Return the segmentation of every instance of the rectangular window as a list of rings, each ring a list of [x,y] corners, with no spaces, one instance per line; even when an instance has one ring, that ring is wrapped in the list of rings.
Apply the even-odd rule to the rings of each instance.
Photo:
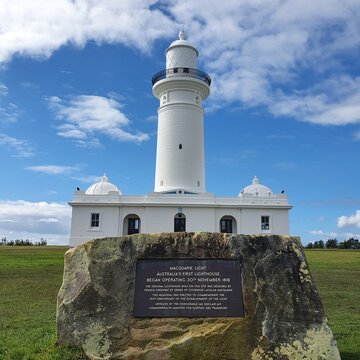
[[[230,219],[222,219],[220,223],[221,223],[221,230],[220,228],[221,233],[232,233],[232,220]]]
[[[100,224],[100,214],[98,213],[91,213],[91,228],[99,228]]]
[[[129,218],[128,221],[128,235],[135,234],[139,233],[140,226],[140,222],[139,218]]]
[[[270,230],[270,216],[261,216],[261,229],[264,230]]]
[[[183,218],[179,218],[175,217],[174,220],[174,232],[185,232],[186,230],[186,218],[182,217]]]

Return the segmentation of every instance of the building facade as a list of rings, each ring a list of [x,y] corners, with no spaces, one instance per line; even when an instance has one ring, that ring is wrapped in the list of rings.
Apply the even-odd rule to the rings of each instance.
[[[70,245],[74,246],[90,239],[139,233],[150,233],[186,231],[195,232],[201,231],[252,234],[272,234],[287,235],[289,231],[288,212],[291,208],[285,194],[275,194],[255,177],[250,185],[244,187],[236,197],[217,197],[205,191],[204,140],[204,134],[202,101],[209,95],[211,80],[207,74],[197,69],[198,52],[186,39],[182,30],[178,39],[173,42],[166,51],[166,68],[155,75],[152,80],[153,86],[153,93],[159,100],[156,162],[154,191],[142,196],[123,195],[119,189],[104,175],[99,182],[92,185],[85,191],[76,191],[71,202],[72,214]]]

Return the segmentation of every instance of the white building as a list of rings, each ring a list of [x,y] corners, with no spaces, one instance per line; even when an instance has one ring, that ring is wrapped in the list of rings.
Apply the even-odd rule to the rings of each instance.
[[[166,51],[166,69],[159,72],[153,78],[153,93],[159,100],[156,166],[154,191],[142,196],[123,195],[119,189],[108,181],[104,175],[99,182],[92,185],[85,191],[76,191],[71,202],[72,214],[70,245],[74,246],[90,239],[138,233],[151,233],[181,231],[195,232],[200,231],[252,234],[274,234],[285,235],[289,233],[288,212],[290,208],[286,194],[275,194],[255,177],[250,185],[243,188],[237,197],[217,197],[205,191],[204,145],[203,114],[202,101],[209,95],[211,79],[206,73],[198,70],[196,64],[198,52],[185,38],[182,30],[178,39],[172,43]]]

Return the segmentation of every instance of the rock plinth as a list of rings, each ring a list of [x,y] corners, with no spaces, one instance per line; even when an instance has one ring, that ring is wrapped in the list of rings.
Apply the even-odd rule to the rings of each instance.
[[[327,323],[319,295],[310,272],[298,237],[234,235],[214,233],[163,233],[159,234],[144,234],[93,240],[69,250],[65,255],[64,280],[58,296],[57,317],[57,330],[58,342],[82,347],[90,359],[118,359],[171,360],[191,359],[204,360],[288,359],[339,360],[340,356],[332,332]],[[241,263],[243,298],[246,316],[242,318],[133,318],[136,259],[171,259],[239,259]]]

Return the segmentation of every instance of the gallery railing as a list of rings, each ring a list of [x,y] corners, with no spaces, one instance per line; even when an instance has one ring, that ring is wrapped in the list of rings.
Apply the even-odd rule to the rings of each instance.
[[[204,72],[197,69],[189,68],[183,68],[177,67],[179,68],[171,68],[162,70],[154,75],[152,79],[152,85],[153,85],[157,82],[166,78],[173,77],[173,76],[180,77],[184,76],[185,77],[192,77],[200,80],[205,82],[206,83],[210,86],[211,82],[211,78]]]

